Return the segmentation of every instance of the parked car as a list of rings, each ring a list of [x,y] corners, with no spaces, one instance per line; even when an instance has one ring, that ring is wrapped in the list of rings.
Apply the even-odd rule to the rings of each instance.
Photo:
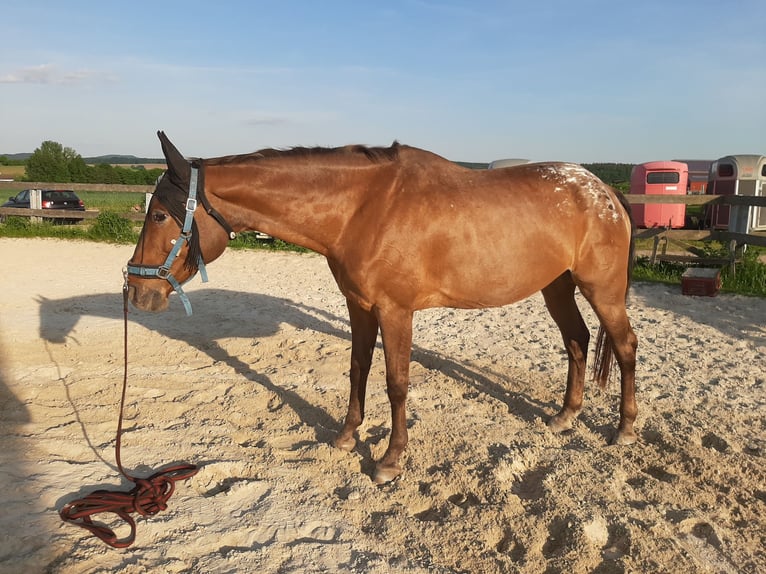
[[[42,209],[51,209],[73,211],[85,211],[85,207],[83,201],[71,190],[53,190],[49,189],[41,191],[42,195],[41,199]],[[23,208],[30,209],[30,188],[20,192],[14,197],[12,197],[0,207]],[[71,218],[50,218],[58,222],[65,222],[74,223],[80,221],[82,217],[73,217]],[[0,218],[4,218],[1,214]]]

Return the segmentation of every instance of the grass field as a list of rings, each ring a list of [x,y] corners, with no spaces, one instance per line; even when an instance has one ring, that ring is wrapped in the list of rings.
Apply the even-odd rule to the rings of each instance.
[[[4,165],[0,165],[0,179],[15,179],[17,180],[21,178],[25,175],[25,166],[21,165],[8,166]]]
[[[134,210],[134,206],[139,206],[141,211],[143,211],[145,196],[143,193],[123,192],[118,193],[102,191],[78,191],[77,194],[83,201],[87,209],[96,209],[100,211],[113,211],[119,213],[126,213]]]

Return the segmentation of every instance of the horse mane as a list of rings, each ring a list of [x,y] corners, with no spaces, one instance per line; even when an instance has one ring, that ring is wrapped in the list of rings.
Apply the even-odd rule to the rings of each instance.
[[[297,158],[342,156],[363,156],[371,162],[376,163],[390,162],[398,159],[400,146],[399,141],[394,141],[390,147],[372,147],[361,145],[351,145],[331,148],[327,147],[294,147],[283,149],[266,148],[250,154],[226,156],[204,160],[206,165],[223,165],[243,163],[247,163],[264,159],[279,158]]]
[[[281,150],[269,148],[245,155],[233,155],[201,160],[195,160],[200,167],[198,191],[198,198],[204,194],[204,165],[229,165],[247,163],[265,159],[282,157],[299,158],[322,156],[363,156],[372,163],[392,162],[398,158],[400,146],[397,140],[389,147],[371,147],[360,145],[352,145],[334,148],[320,147],[295,147]],[[164,204],[173,219],[182,227],[186,214],[185,209],[189,191],[175,181],[167,174],[163,174],[158,181],[153,195]],[[192,221],[192,232],[188,242],[188,250],[184,265],[191,270],[197,269],[199,259],[202,255],[195,221]]]

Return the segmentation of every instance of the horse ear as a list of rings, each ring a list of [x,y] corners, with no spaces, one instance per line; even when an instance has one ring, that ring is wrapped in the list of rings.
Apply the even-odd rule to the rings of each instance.
[[[171,177],[176,176],[180,181],[188,180],[190,172],[190,168],[189,164],[184,157],[172,143],[163,131],[158,131],[157,134],[160,140],[162,148],[168,167],[168,171],[171,175]]]

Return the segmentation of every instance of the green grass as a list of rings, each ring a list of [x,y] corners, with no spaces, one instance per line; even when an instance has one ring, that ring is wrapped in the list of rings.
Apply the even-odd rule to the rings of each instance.
[[[30,218],[17,216],[7,216],[5,222],[0,224],[0,237],[27,238],[38,237],[87,240],[112,243],[131,244],[137,242],[141,225],[130,221],[113,212],[104,211],[94,220],[86,220],[77,224],[63,224],[53,221],[46,221],[36,224],[31,222]]]
[[[229,247],[233,249],[243,250],[248,249],[262,249],[274,251],[282,251],[309,252],[309,250],[283,241],[278,239],[259,239],[256,233],[252,232],[238,234],[236,238],[229,243]]]
[[[8,216],[5,223],[0,223],[0,237],[25,238],[39,237],[86,240],[122,244],[135,244],[138,240],[143,221],[133,222],[123,217],[115,211],[106,210],[101,212],[95,220],[84,220],[77,224],[63,224],[52,221],[45,221],[34,225],[28,217]],[[230,242],[229,247],[233,249],[260,249],[276,251],[285,251],[308,252],[307,249],[293,245],[278,239],[260,239],[255,232],[239,233],[236,239]]]

